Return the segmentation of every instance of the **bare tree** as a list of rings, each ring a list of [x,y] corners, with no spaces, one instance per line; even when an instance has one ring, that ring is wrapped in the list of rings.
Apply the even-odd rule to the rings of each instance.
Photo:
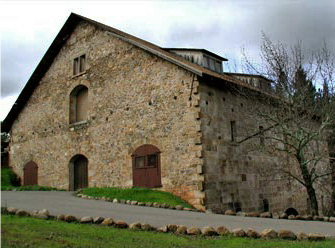
[[[254,65],[245,53],[243,55],[244,59],[243,66],[248,73],[264,75],[275,82],[274,88],[276,95],[268,101],[272,106],[256,113],[256,117],[264,124],[265,128],[262,133],[269,144],[265,149],[270,153],[288,157],[288,160],[277,167],[282,173],[293,179],[305,187],[309,200],[312,213],[318,215],[319,211],[318,200],[316,190],[316,185],[326,181],[330,187],[330,175],[335,174],[335,170],[329,162],[329,152],[327,144],[335,144],[334,132],[335,124],[335,110],[334,85],[335,57],[325,45],[321,50],[307,55],[303,52],[301,41],[289,49],[281,43],[274,43],[263,33],[261,49],[261,65]],[[333,210],[335,206],[335,189],[333,184]],[[323,90],[315,91],[323,85]],[[332,181],[335,185],[335,177]]]

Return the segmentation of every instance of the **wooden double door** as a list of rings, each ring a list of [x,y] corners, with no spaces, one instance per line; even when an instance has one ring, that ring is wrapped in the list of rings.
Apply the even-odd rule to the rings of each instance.
[[[160,158],[160,151],[156,146],[146,144],[138,147],[132,155],[133,167],[133,186],[137,187],[141,187],[152,188],[161,186],[161,181]]]

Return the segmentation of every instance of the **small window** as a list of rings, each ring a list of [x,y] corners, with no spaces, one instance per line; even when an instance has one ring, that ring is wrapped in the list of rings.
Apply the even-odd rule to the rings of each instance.
[[[260,145],[264,145],[265,139],[264,134],[264,130],[263,126],[259,126],[259,133],[260,141]]]
[[[231,128],[231,141],[236,141],[236,121],[232,121],[230,122]]]
[[[221,71],[221,63],[219,61],[215,61],[215,71],[219,73],[221,73],[222,69]]]
[[[143,156],[141,157],[135,157],[135,168],[144,168],[145,166],[145,157]]]
[[[243,174],[241,175],[242,181],[246,181],[247,179],[247,178],[246,174]]]
[[[74,76],[79,74],[85,72],[86,68],[86,58],[85,54],[83,55],[82,55],[78,57],[73,60],[73,74]]]
[[[79,65],[78,67],[79,63],[79,58],[75,58],[73,62],[73,75],[75,75],[79,74]]]
[[[208,57],[204,56],[203,57],[203,65],[205,68],[209,68],[209,64]]]
[[[148,167],[156,167],[157,165],[157,155],[155,154],[151,155],[148,155]]]
[[[209,61],[209,69],[213,71],[215,71],[215,61],[214,60],[210,58]]]
[[[86,71],[85,70],[85,55],[84,55],[80,56],[79,73]]]

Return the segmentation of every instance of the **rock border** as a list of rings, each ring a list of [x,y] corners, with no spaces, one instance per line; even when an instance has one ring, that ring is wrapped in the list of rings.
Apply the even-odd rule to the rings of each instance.
[[[243,237],[257,239],[259,238],[267,240],[272,239],[295,240],[321,241],[326,240],[333,240],[335,237],[314,233],[307,234],[302,232],[294,233],[289,230],[280,230],[276,231],[272,229],[265,229],[260,232],[250,229],[246,231],[240,228],[237,228],[230,230],[223,226],[216,228],[209,226],[204,227],[201,229],[197,227],[187,227],[184,225],[179,225],[171,224],[165,225],[159,228],[156,228],[146,223],[141,223],[137,222],[129,224],[121,220],[115,220],[112,218],[95,217],[87,216],[80,218],[73,215],[69,215],[61,214],[56,216],[52,216],[47,209],[39,210],[35,210],[31,212],[11,207],[1,207],[1,214],[13,215],[25,217],[32,217],[47,220],[63,221],[69,223],[92,224],[104,226],[108,226],[117,228],[142,231],[151,231],[165,233],[172,233],[176,235],[205,236],[209,237],[212,236],[224,236]]]
[[[203,211],[198,209],[192,208],[187,208],[181,205],[174,206],[164,203],[163,204],[155,202],[154,203],[150,202],[140,202],[132,200],[127,200],[114,198],[102,197],[96,197],[85,195],[77,191],[74,195],[80,198],[88,200],[101,200],[114,203],[126,204],[136,206],[150,207],[159,208],[163,208],[167,209],[184,211],[201,212],[205,212]]]
[[[232,210],[226,210],[224,214],[224,215],[237,216],[247,217],[266,218],[281,219],[294,220],[313,221],[334,222],[335,224],[335,217],[329,216],[322,216],[302,215],[289,215],[289,217],[286,213],[278,214],[280,213],[262,212],[256,212],[258,211],[250,212],[236,212]]]
[[[292,220],[315,221],[331,222],[335,223],[335,217],[329,216],[324,216],[300,215],[295,216],[293,215],[288,216],[286,213],[278,214],[280,213],[262,212],[256,212],[258,211],[250,212],[236,212],[229,209],[225,211],[224,215],[236,216],[249,217],[264,218],[283,219]],[[114,198],[102,197],[94,197],[82,194],[81,191],[77,191],[74,195],[83,199],[90,200],[101,200],[116,203],[149,207],[162,208],[185,211],[200,212],[204,213],[205,211],[193,208],[186,208],[181,205],[171,206],[166,203],[162,204],[155,202],[154,203],[150,202],[141,202],[130,200],[126,200]]]

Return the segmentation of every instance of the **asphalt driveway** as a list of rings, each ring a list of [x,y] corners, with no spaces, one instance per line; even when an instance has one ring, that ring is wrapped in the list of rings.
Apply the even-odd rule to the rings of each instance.
[[[122,220],[128,223],[138,222],[151,224],[156,227],[160,227],[167,224],[174,224],[199,227],[210,226],[216,227],[221,226],[225,226],[229,229],[240,228],[247,230],[249,227],[261,232],[264,228],[271,228],[275,230],[284,229],[288,229],[294,232],[318,233],[335,237],[335,223],[316,221],[294,221],[275,219],[253,218],[234,216],[228,216],[215,214],[181,211],[148,207],[134,206],[97,200],[87,200],[72,196],[72,192],[24,191],[1,191],[1,206],[20,208],[30,211],[44,209],[48,209],[51,215],[66,214],[71,214],[78,217],[91,216],[111,217],[116,220]]]

